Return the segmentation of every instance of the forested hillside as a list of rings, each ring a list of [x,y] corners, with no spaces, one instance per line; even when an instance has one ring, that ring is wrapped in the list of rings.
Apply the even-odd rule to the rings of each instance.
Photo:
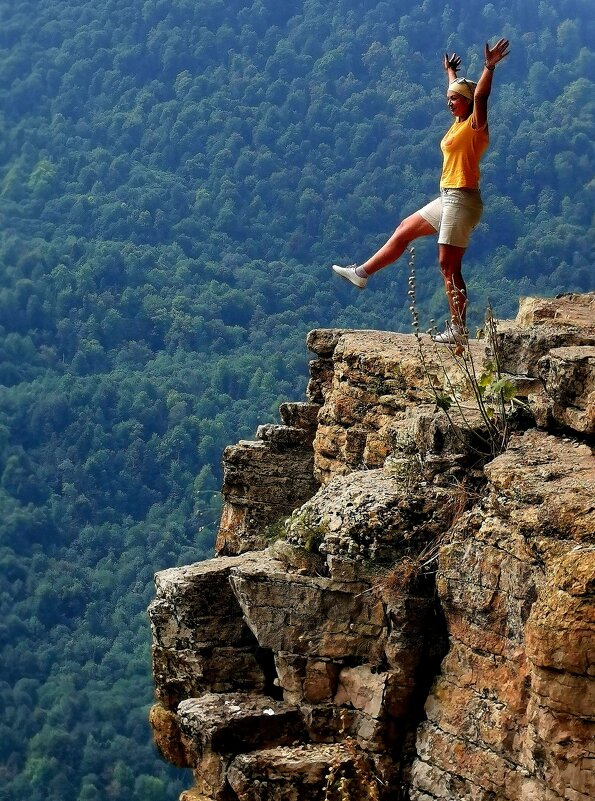
[[[502,35],[511,40],[512,55],[496,69],[490,112],[491,144],[482,169],[486,213],[465,260],[475,320],[489,297],[500,314],[513,314],[518,294],[593,290],[593,212],[595,23],[591,0],[500,0],[477,4],[359,0],[102,0],[0,0],[0,800],[11,801],[174,801],[181,786],[153,751],[145,717],[152,693],[147,615],[154,570],[209,557],[217,515],[221,449],[272,417],[280,400],[302,398],[306,331],[320,325],[409,330],[405,264],[385,270],[362,294],[331,278],[329,264],[362,260],[386,238],[400,218],[433,197],[441,161],[437,143],[449,122],[441,61],[443,50],[458,51],[470,78],[481,72],[483,41]],[[422,319],[446,314],[431,240],[417,247],[418,297]]]

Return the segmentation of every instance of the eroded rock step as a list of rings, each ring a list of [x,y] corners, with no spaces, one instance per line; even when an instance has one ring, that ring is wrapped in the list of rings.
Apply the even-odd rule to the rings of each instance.
[[[342,786],[344,796],[356,801],[363,801],[367,797],[373,798],[362,786],[374,784],[373,770],[369,761],[350,741],[346,743],[320,744],[307,744],[259,750],[236,756],[228,767],[227,780],[223,786],[207,790],[199,775],[197,786],[181,794],[180,801],[272,801],[326,801],[337,796],[338,791]]]
[[[332,788],[338,786],[342,779],[346,782],[350,780],[353,785],[358,754],[341,744],[329,744],[315,745],[310,744],[297,747],[288,747],[257,751],[234,758],[228,772],[228,781],[235,794],[244,801],[321,801],[334,795],[330,795]],[[351,795],[354,800],[359,796]]]
[[[314,435],[317,424],[317,416],[320,408],[319,404],[302,402],[285,402],[280,405],[279,410],[280,416],[282,421],[285,425],[300,428],[309,431]]]
[[[198,698],[185,700],[178,706],[178,716],[181,730],[188,744],[199,756],[207,752],[215,752],[219,754],[233,754],[276,745],[286,745],[303,739],[304,733],[301,715],[296,707],[264,696],[247,693],[208,693]]]

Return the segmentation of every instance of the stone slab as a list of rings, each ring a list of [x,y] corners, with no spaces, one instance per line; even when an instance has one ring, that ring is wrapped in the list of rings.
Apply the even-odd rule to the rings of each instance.
[[[245,801],[325,801],[331,797],[333,781],[328,781],[330,771],[334,770],[337,777],[337,785],[341,775],[353,775],[354,769],[352,753],[339,744],[317,745],[311,744],[292,748],[287,747],[258,751],[236,757],[231,764],[228,775],[229,783],[239,798]]]
[[[595,434],[595,345],[551,349],[550,353],[541,359],[538,366],[540,376],[544,383],[546,393],[551,402],[551,414],[557,422],[582,434]]]
[[[521,297],[519,303],[519,310],[515,321],[517,326],[524,328],[541,325],[563,327],[568,326],[586,329],[595,329],[595,292],[581,294],[571,293],[552,298],[534,297]]]
[[[263,555],[260,561],[232,572],[231,581],[247,622],[261,646],[277,652],[308,654],[310,658],[335,659],[366,659],[373,662],[381,659],[386,638],[385,616],[382,603],[366,591],[370,585],[335,581],[328,578],[289,574],[282,563]]]
[[[155,577],[156,597],[148,609],[153,639],[153,668],[157,698],[168,708],[175,709],[179,701],[207,690],[262,689],[266,682],[265,675],[256,658],[257,643],[243,619],[241,609],[229,583],[230,571],[234,565],[251,563],[256,556],[248,554],[243,556],[214,559],[157,573]]]
[[[241,693],[224,694],[208,693],[198,698],[185,700],[179,706],[177,712],[180,728],[189,746],[199,757],[208,752],[220,754],[235,754],[269,746],[285,745],[302,739],[304,732],[303,722],[297,707],[260,695]]]

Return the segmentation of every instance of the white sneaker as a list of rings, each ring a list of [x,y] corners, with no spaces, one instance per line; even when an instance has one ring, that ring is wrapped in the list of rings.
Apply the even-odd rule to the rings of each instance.
[[[355,264],[345,267],[335,265],[331,266],[333,271],[347,281],[361,289],[365,288],[368,278],[357,275],[356,270],[357,265]]]
[[[455,325],[447,321],[444,333],[433,336],[433,341],[439,344],[456,345],[465,345],[467,341],[467,337],[464,328]]]

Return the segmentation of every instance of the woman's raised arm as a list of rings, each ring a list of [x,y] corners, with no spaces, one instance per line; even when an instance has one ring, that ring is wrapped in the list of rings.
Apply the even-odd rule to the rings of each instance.
[[[509,54],[509,41],[505,39],[500,39],[491,49],[486,42],[484,53],[484,67],[476,87],[474,95],[474,106],[472,124],[474,129],[483,129],[487,123],[488,118],[487,113],[487,106],[488,100],[491,90],[493,73],[496,65],[498,63]]]
[[[448,83],[450,83],[457,78],[457,73],[460,68],[461,62],[461,57],[454,53],[450,57],[446,51],[443,60],[443,66],[448,78]]]

